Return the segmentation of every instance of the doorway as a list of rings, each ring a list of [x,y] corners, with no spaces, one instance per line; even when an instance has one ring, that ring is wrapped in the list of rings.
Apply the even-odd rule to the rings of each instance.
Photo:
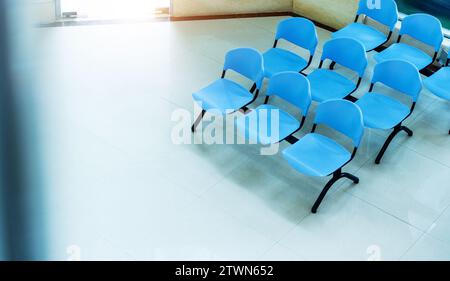
[[[101,20],[130,19],[144,19],[168,16],[170,8],[170,0],[57,0],[57,6],[60,19],[78,19]]]

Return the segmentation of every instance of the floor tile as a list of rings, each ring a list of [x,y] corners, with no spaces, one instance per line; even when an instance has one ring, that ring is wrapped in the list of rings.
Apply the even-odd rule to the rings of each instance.
[[[296,253],[295,253],[286,247],[276,244],[267,252],[260,258],[260,260],[267,261],[305,261],[307,260]]]
[[[317,214],[306,217],[299,225],[280,241],[280,244],[311,260],[398,260],[405,252],[419,237],[421,232],[413,227],[401,222],[393,217],[349,194],[340,192],[327,197],[322,204]]]
[[[149,214],[154,220],[148,219],[137,223],[127,221],[110,228],[116,230],[108,234],[108,238],[113,241],[120,241],[120,245],[130,251],[136,259],[153,260],[233,260],[255,260],[270,248],[274,243],[231,216],[226,214],[217,208],[213,204],[202,199],[198,199],[189,206],[181,207],[173,206],[175,212]],[[130,239],[122,239],[126,236]]]
[[[450,216],[450,205],[443,213],[433,224],[428,230],[427,233],[431,236],[437,239],[445,242],[449,244],[450,244],[450,226],[448,222],[449,222]]]
[[[433,238],[425,234],[406,254],[406,255],[402,257],[402,260],[409,261],[450,261],[450,244],[444,243]]]
[[[366,163],[358,172],[363,184],[358,188],[351,189],[352,194],[378,207],[408,223],[417,227],[425,231],[442,213],[450,203],[450,190],[447,188],[450,177],[450,170],[441,164],[420,155],[405,147],[400,147],[396,145],[392,145],[386,153],[380,166],[371,161]]]

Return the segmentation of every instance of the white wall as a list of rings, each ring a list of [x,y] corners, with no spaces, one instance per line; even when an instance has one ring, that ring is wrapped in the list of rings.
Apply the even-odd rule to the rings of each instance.
[[[29,6],[32,18],[33,18],[33,22],[38,23],[47,23],[54,22],[56,18],[55,0],[30,0],[30,4]]]
[[[172,17],[216,15],[223,15],[249,13],[276,12],[293,12],[310,18],[316,21],[335,28],[340,28],[353,21],[358,5],[359,0],[172,0]]]
[[[251,13],[274,12],[288,12],[292,11],[293,0],[172,0],[172,16],[177,17],[194,16],[217,15],[223,15],[236,14]]]
[[[358,6],[359,0],[293,0],[293,11],[298,14],[306,16],[318,22],[329,26],[338,29],[343,27],[354,20]]]

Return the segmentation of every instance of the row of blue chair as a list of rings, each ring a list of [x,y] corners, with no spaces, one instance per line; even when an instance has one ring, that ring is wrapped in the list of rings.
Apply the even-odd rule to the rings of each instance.
[[[319,69],[313,72],[309,77],[311,83],[313,99],[317,102],[332,98],[351,98],[351,94],[358,89],[367,66],[367,57],[364,53],[375,45],[369,45],[371,31],[375,28],[363,24],[355,23],[333,34],[333,38],[342,40],[332,41],[325,45]],[[279,24],[275,38],[274,47],[263,54],[263,63],[264,71],[256,80],[250,92],[252,93],[256,90],[255,97],[244,93],[236,99],[230,99],[226,104],[228,109],[238,109],[242,99],[248,104],[252,103],[258,95],[263,77],[269,78],[278,72],[287,71],[296,71],[301,72],[311,64],[318,42],[316,29],[312,22],[303,18],[292,18],[283,21]],[[423,14],[407,16],[403,22],[399,38],[399,42],[403,35],[407,34],[424,42],[435,42],[436,48],[435,59],[443,39],[442,28],[439,20],[431,16]],[[424,61],[432,63],[434,59],[425,59],[426,54],[415,47],[400,43],[394,45],[374,57],[380,62],[393,59],[402,59],[410,62],[417,66],[419,70],[425,66]],[[383,0],[379,9],[367,9],[367,1],[361,1],[357,17],[364,14],[368,15],[385,24],[390,23],[390,28],[394,27],[398,14],[395,1],[391,0]],[[358,73],[359,78],[356,84],[352,81],[336,73],[322,69],[323,63],[327,59],[331,60],[330,70],[334,70],[334,65],[338,63]],[[277,47],[278,41],[282,39],[288,41],[301,48],[308,50],[310,54],[308,61],[293,52]],[[220,86],[221,81],[204,90],[208,91]],[[208,98],[204,106],[209,107],[208,102],[215,102]],[[352,34],[357,43],[349,40]],[[196,96],[201,100],[204,92]],[[200,121],[205,112],[196,120]],[[223,78],[228,68],[224,68]],[[222,87],[232,87],[229,83]]]
[[[317,45],[317,35],[313,23],[306,19],[292,18],[281,22],[278,27],[274,45],[272,49],[263,54],[254,49],[246,48],[235,49],[227,53],[221,78],[205,88],[193,94],[193,98],[202,106],[202,112],[192,126],[193,133],[205,112],[214,109],[226,113],[241,110],[245,112],[248,105],[255,101],[261,89],[264,76],[270,79],[264,103],[236,122],[239,129],[248,139],[253,139],[262,144],[271,144],[286,140],[294,144],[283,152],[284,158],[299,172],[312,176],[332,176],[312,208],[312,213],[316,212],[325,195],[335,182],[342,178],[348,178],[358,184],[359,180],[356,176],[342,172],[342,168],[350,162],[355,156],[363,135],[364,127],[379,129],[394,129],[375,160],[379,164],[392,139],[403,130],[412,136],[412,131],[401,124],[412,114],[422,88],[422,82],[419,71],[416,65],[404,59],[384,60],[376,66],[369,92],[360,99],[352,99],[355,103],[345,100],[359,87],[367,65],[366,47],[358,40],[338,36],[325,44],[319,68],[306,77],[300,73],[310,65]],[[318,126],[323,124],[344,134],[353,141],[354,149],[351,153],[335,141],[323,135],[316,133]],[[312,132],[299,140],[292,136],[303,127],[312,101],[319,102]],[[411,106],[407,106],[389,96],[373,92],[374,88],[378,82],[409,96],[411,100]],[[288,113],[268,103],[271,96],[277,96],[298,108],[303,116],[300,121]],[[281,38],[308,50],[311,54],[308,61],[289,51],[277,48],[277,43]],[[235,71],[254,82],[250,90],[224,77],[229,70]],[[277,110],[279,121],[279,130],[262,134],[261,124],[271,124],[272,110]],[[356,72],[359,77],[356,83],[333,70],[336,63]],[[447,68],[426,80],[428,85],[439,84],[441,79],[450,77],[450,73]],[[324,60],[331,60],[330,69],[323,69]],[[248,125],[256,120],[256,126]],[[443,90],[445,86],[435,91]],[[263,115],[263,110],[269,114]]]
[[[374,57],[377,62],[381,62],[393,59],[402,59],[411,62],[420,70],[425,69],[436,61],[444,39],[441,22],[436,17],[426,14],[420,13],[406,16],[402,22],[397,42],[378,54]],[[380,7],[369,7],[367,0],[361,0],[354,23],[349,25],[333,34],[333,38],[352,38],[361,42],[367,51],[371,51],[387,43],[391,38],[398,20],[398,9],[395,0],[380,0]],[[416,47],[401,42],[406,35],[434,49],[434,55],[430,56],[424,51]],[[390,30],[388,36],[371,26],[357,22],[361,16],[366,16]]]
[[[247,106],[257,98],[264,78],[269,78],[278,72],[289,71],[301,72],[310,65],[317,45],[317,34],[314,24],[309,20],[302,18],[290,18],[281,22],[278,27],[275,40],[274,47],[261,55],[253,49],[245,48],[230,51],[226,56],[224,67],[221,78],[193,95],[194,100],[201,102],[203,111],[192,127],[193,131],[205,112],[213,108],[223,111],[229,110],[236,111]],[[319,69],[309,75],[312,91],[312,99],[319,102],[334,98],[344,98],[356,91],[360,84],[368,63],[367,56],[363,45],[358,41],[347,38],[340,38],[330,41],[325,44]],[[325,60],[336,62],[357,73],[359,78],[357,83],[332,70],[322,68]],[[299,46],[306,46],[310,51],[309,61],[305,60],[293,52],[276,47],[279,40],[282,39],[291,42]],[[239,73],[254,82],[250,91],[229,80],[224,79],[228,70],[232,70]],[[299,36],[304,33],[309,36]]]
[[[335,182],[344,177],[352,179],[356,183],[360,182],[358,178],[350,174],[342,172],[342,168],[352,160],[355,156],[363,134],[364,127],[379,129],[395,129],[375,160],[378,163],[395,135],[402,130],[412,136],[412,132],[401,124],[411,114],[422,88],[421,77],[416,67],[409,62],[398,60],[382,62],[376,66],[369,92],[355,103],[342,99],[329,99],[319,105],[311,134],[293,143],[293,146],[282,152],[284,157],[296,169],[305,174],[313,176],[333,176],[320,195],[311,211],[315,213],[325,195]],[[308,78],[297,72],[288,71],[275,74],[270,79],[264,104],[259,106],[248,114],[237,120],[236,126],[246,137],[264,145],[277,143],[287,139],[300,130],[303,126],[313,100],[311,84]],[[201,102],[203,110],[215,110],[219,109],[224,113],[230,112],[228,106],[233,100],[234,112],[248,105],[254,97],[251,92],[231,80],[221,78],[202,90],[193,94],[194,99]],[[261,84],[262,68],[257,68],[262,66],[263,57],[257,50],[246,48],[231,50],[226,56],[224,68],[225,72],[230,69],[251,79],[257,85],[255,89],[259,91]],[[319,124],[324,124],[346,135],[352,139],[354,146],[353,152],[349,152],[334,140],[315,133]],[[411,97],[412,105],[408,107],[400,102],[386,95],[372,92],[377,82],[403,93]],[[300,121],[290,114],[279,108],[268,104],[271,96],[277,96],[299,109],[302,117]],[[261,124],[272,124],[272,111],[277,109],[279,126],[277,132],[271,132],[269,126],[266,131],[261,129]],[[268,114],[260,114],[264,109]],[[335,39],[329,42],[344,40]],[[262,121],[263,116],[268,119]],[[254,125],[249,124],[256,121]]]

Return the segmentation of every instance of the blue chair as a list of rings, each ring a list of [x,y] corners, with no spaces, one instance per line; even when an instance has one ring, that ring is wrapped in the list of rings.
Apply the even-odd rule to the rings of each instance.
[[[308,113],[311,102],[310,86],[307,78],[297,72],[282,72],[275,75],[270,79],[266,99],[264,104],[258,107],[250,113],[236,121],[236,127],[249,139],[264,145],[274,144],[283,141],[301,129],[305,122],[306,117]],[[276,96],[289,103],[299,109],[302,115],[302,120],[300,121],[288,113],[268,103],[271,96]],[[277,121],[276,131],[272,131],[272,122]],[[275,111],[279,120],[273,120]]]
[[[363,45],[359,41],[349,38],[339,38],[328,41],[324,46],[321,61],[318,69],[307,76],[310,81],[312,98],[314,101],[321,102],[331,99],[351,98],[351,94],[359,88],[366,68],[368,63],[366,52]],[[328,59],[341,65],[357,73],[359,77],[358,82],[356,83],[333,70],[332,66],[328,69],[322,69],[325,59]]]
[[[240,48],[229,51],[226,55],[224,66],[221,78],[217,80],[208,86],[193,94],[193,99],[201,106],[202,111],[190,129],[194,132],[196,128],[201,121],[206,111],[214,110],[223,113],[229,113],[244,109],[256,99],[259,93],[264,78],[263,57],[259,51],[251,48]],[[233,81],[224,78],[228,70],[232,70],[253,81],[254,83],[250,91]]]
[[[354,23],[351,24],[336,32],[331,36],[334,38],[341,38],[346,37],[358,40],[362,43],[367,51],[371,51],[384,44],[389,40],[393,33],[393,31],[398,20],[398,10],[396,2],[393,0],[380,0],[380,9],[367,6],[370,1],[364,0],[360,0],[359,7]],[[389,34],[387,35],[373,27],[358,22],[358,21],[362,14],[389,28]]]
[[[284,20],[279,23],[276,34],[273,48],[264,53],[264,57],[265,77],[269,78],[278,72],[291,71],[300,72],[307,68],[311,63],[318,43],[318,39],[316,29],[314,23],[307,19],[296,17]],[[308,50],[310,55],[308,62],[300,56],[290,51],[281,48],[277,48],[278,41],[282,39],[285,40],[301,48]]]
[[[388,60],[399,59],[408,61],[412,63],[420,70],[424,69],[435,61],[437,57],[443,41],[443,34],[441,22],[436,18],[427,14],[414,14],[404,18],[397,42],[382,52],[375,55],[374,57],[377,62],[382,62]],[[402,43],[401,40],[405,34],[434,48],[435,52],[433,57],[418,48]]]
[[[420,74],[417,68],[410,62],[399,60],[392,60],[379,63],[375,68],[373,77],[369,92],[360,98],[356,103],[361,109],[363,113],[365,126],[369,128],[384,130],[388,130],[393,129],[393,131],[389,136],[384,144],[375,161],[376,164],[380,164],[382,158],[389,145],[397,134],[404,130],[409,136],[413,135],[413,131],[401,124],[412,114],[422,88],[422,82]],[[389,96],[372,92],[376,83],[380,83],[386,86],[410,97],[412,101],[412,105],[410,107]]]
[[[356,184],[359,183],[359,179],[355,176],[348,173],[343,173],[342,168],[348,164],[355,156],[364,133],[364,129],[362,113],[358,106],[351,102],[346,100],[330,100],[318,105],[313,128],[311,133],[302,138],[295,144],[283,151],[283,156],[293,168],[302,173],[309,176],[320,177],[324,177],[332,175],[332,179],[326,185],[317,199],[312,209],[312,213],[316,213],[318,208],[326,194],[336,181],[342,178],[347,178],[351,180]],[[354,147],[352,153],[332,139],[321,134],[315,133],[318,125],[325,125],[343,134],[352,140]]]
[[[449,65],[450,61],[450,58],[447,59],[446,67],[441,68],[441,69],[430,77],[424,80],[424,84],[427,89],[435,95],[443,99],[450,101],[450,69]],[[449,133],[450,135],[450,131],[449,129]]]

